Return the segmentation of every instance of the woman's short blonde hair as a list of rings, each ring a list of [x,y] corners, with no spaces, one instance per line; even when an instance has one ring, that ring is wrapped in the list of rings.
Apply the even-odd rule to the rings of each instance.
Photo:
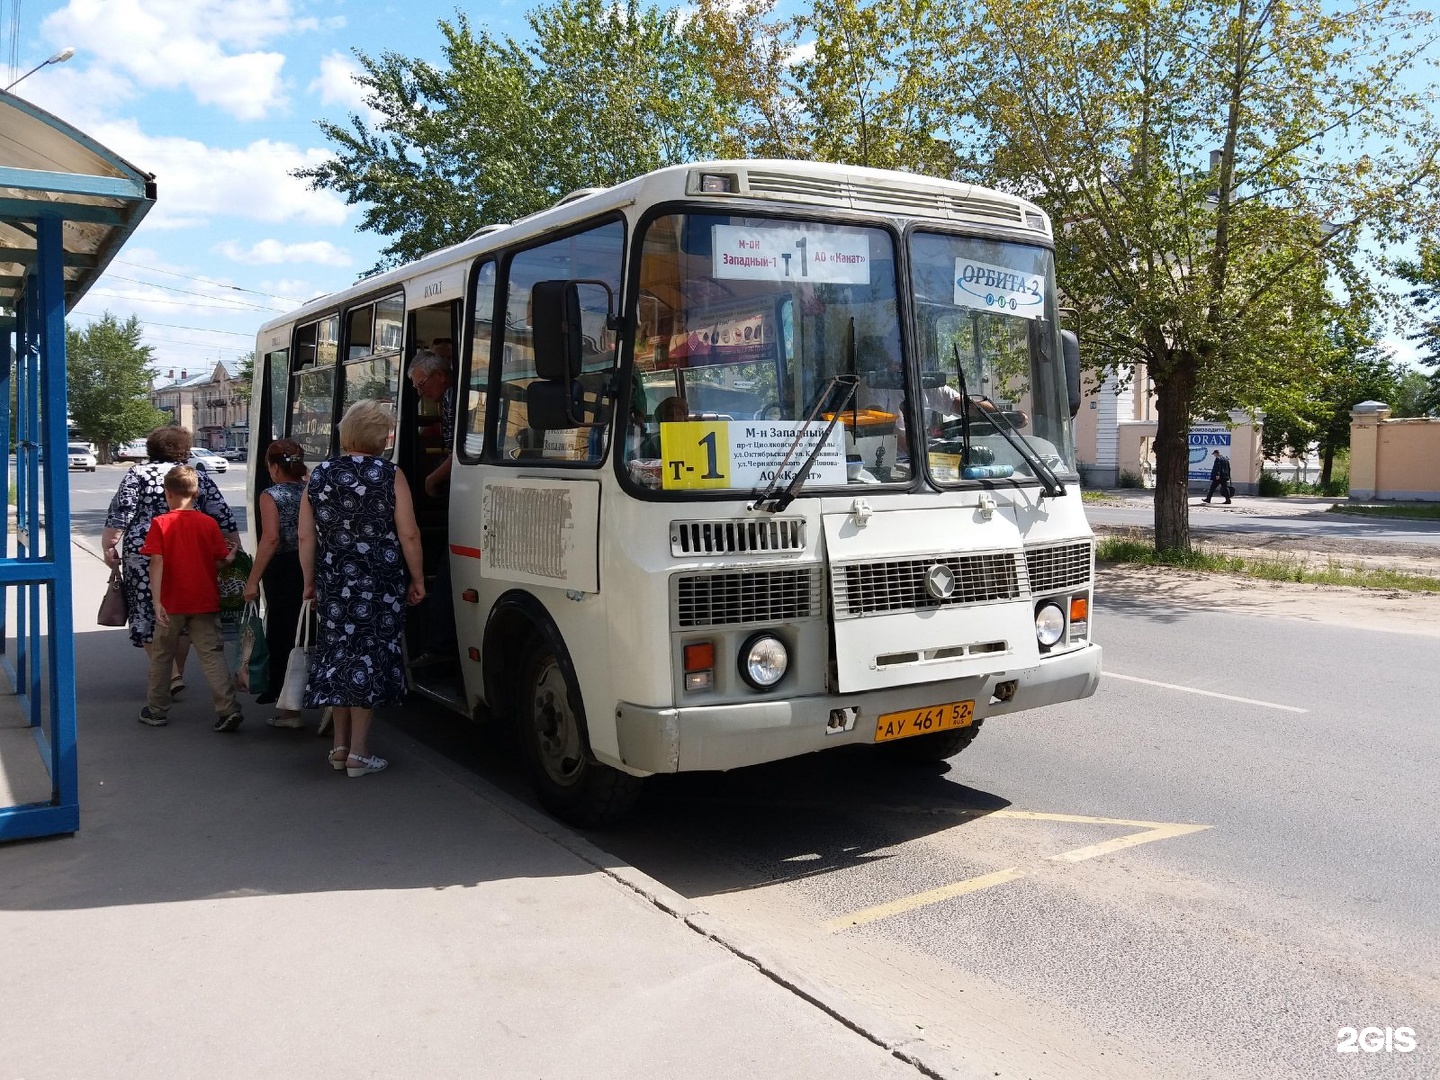
[[[342,450],[348,449],[371,455],[379,455],[384,451],[394,428],[394,412],[388,404],[372,399],[365,399],[355,403],[346,412],[339,425],[339,436]]]

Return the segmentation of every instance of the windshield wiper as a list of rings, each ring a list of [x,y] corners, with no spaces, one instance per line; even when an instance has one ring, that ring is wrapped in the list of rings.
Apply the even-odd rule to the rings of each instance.
[[[1029,445],[1010,420],[988,396],[980,395],[972,399],[988,407],[986,417],[1027,462],[1041,482],[1044,494],[1054,497],[1064,496],[1065,488],[1054,472]]]
[[[814,406],[798,431],[784,457],[775,470],[775,478],[763,492],[758,492],[750,508],[777,513],[787,508],[793,501],[834,430],[849,402],[858,389],[859,379],[856,374],[842,373],[831,377],[823,387]],[[783,491],[777,491],[777,486],[786,466],[816,417],[821,413],[836,387],[843,384],[845,388],[843,396],[833,409],[828,425],[796,474]]]

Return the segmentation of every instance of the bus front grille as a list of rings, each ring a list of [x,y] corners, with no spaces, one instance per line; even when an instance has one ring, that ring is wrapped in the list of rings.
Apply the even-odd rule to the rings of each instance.
[[[679,575],[675,580],[676,626],[681,629],[803,620],[818,611],[819,566],[801,568],[773,569]]]
[[[803,518],[765,518],[761,519],[721,519],[672,522],[670,531],[672,556],[681,557],[702,554],[749,554],[767,552],[801,552],[805,546],[805,522]]]
[[[1036,595],[1072,589],[1088,585],[1093,577],[1093,543],[1087,540],[1072,543],[1027,547],[1025,554],[1031,592]]]
[[[1002,602],[1020,598],[1026,593],[1025,563],[1018,552],[1005,552],[973,555],[947,554],[897,560],[836,565],[833,569],[832,585],[835,618],[850,618],[945,607]],[[942,599],[932,595],[927,585],[932,569],[938,566],[946,567],[953,581],[953,591]]]

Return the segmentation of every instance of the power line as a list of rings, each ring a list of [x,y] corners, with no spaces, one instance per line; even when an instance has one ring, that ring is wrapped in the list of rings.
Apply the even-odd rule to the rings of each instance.
[[[107,274],[106,278],[134,283],[149,287],[190,295],[199,296],[256,310],[280,312],[284,310],[269,306],[252,304],[226,297],[218,297],[211,293],[206,293],[122,276],[114,274]]]
[[[92,289],[87,295],[108,296],[123,299],[133,304],[153,304],[233,312],[238,314],[251,310],[279,314],[275,309],[261,308],[254,305],[245,305],[241,302],[208,304],[181,300],[172,300],[150,297],[138,297],[120,292],[101,289]],[[216,297],[217,301],[225,299]]]
[[[217,282],[206,278],[155,267],[117,258],[113,262],[117,264],[121,264],[177,277],[184,279],[197,281],[236,291],[254,294],[284,301],[297,306],[304,303],[305,301],[224,283]]]
[[[255,335],[241,332],[228,331],[204,327],[199,327],[158,322],[142,321],[142,328],[151,326],[155,326],[233,336],[239,336],[253,341]],[[91,312],[75,310],[71,314],[94,318],[103,318],[103,315]]]

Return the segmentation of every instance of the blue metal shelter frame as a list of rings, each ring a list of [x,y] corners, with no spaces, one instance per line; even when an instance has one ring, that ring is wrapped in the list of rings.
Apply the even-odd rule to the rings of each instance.
[[[70,528],[65,318],[135,229],[155,200],[155,181],[72,127],[17,97],[0,91],[0,310],[0,370],[0,434],[15,433],[15,497],[6,500],[15,522],[0,535],[0,664],[51,780],[49,800],[0,807],[0,841],[76,832],[79,826],[78,771]],[[8,437],[0,437],[0,474],[8,477],[11,463]],[[14,614],[13,653],[8,642],[7,611]]]

